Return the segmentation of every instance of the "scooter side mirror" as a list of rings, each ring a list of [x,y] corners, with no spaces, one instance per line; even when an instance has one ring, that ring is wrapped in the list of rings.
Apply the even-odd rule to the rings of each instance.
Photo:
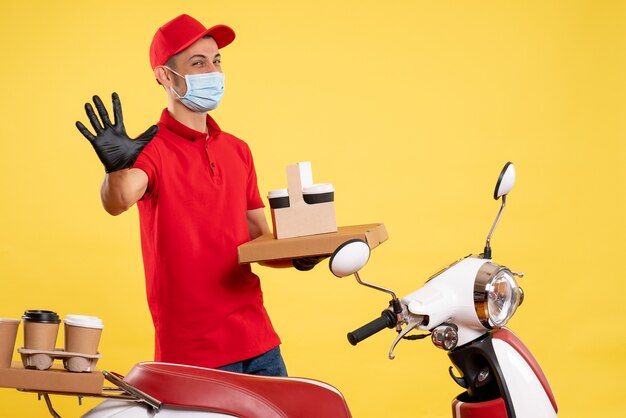
[[[501,197],[506,195],[510,192],[513,187],[515,182],[516,176],[515,166],[511,162],[507,162],[500,174],[494,190],[494,199],[497,200]]]
[[[501,171],[494,192],[494,199],[497,200],[502,196],[502,204],[490,231],[487,238],[483,254],[483,258],[492,259],[492,253],[490,244],[491,238],[499,221],[506,204],[506,197],[513,187],[516,179],[516,172],[513,163],[507,162]]]
[[[329,261],[329,267],[332,273],[337,277],[342,278],[356,273],[364,267],[368,262],[371,250],[366,242],[358,239],[354,239],[345,242],[335,249]]]

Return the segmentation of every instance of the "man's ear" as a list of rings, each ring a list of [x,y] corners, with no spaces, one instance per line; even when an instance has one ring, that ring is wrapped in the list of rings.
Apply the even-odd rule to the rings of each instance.
[[[159,83],[160,84],[167,88],[171,87],[173,83],[173,81],[171,78],[171,74],[162,66],[154,68],[154,73],[156,78]]]

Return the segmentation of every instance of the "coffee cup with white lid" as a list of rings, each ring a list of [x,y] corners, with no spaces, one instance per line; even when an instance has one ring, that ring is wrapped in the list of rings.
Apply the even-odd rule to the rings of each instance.
[[[303,195],[304,201],[308,204],[314,204],[330,202],[334,202],[334,189],[332,184],[326,183],[322,183],[320,184],[314,184],[309,186],[303,187]]]
[[[91,355],[98,353],[98,347],[103,329],[103,323],[101,319],[95,316],[69,314],[64,318],[65,341],[65,352],[87,354]]]
[[[288,193],[288,189],[284,188],[283,189],[279,189],[268,192],[268,199],[270,204],[270,208],[275,209],[285,208],[290,206],[289,196]]]

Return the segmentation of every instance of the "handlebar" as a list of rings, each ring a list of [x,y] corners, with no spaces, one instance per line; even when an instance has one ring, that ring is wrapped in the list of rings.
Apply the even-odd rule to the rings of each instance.
[[[367,324],[354,331],[347,334],[348,341],[353,345],[356,345],[365,339],[386,328],[392,328],[396,325],[397,317],[391,310],[387,309],[382,312],[380,317],[375,319]]]

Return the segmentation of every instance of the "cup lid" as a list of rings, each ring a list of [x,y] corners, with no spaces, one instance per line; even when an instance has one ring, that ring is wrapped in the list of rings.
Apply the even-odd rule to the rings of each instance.
[[[45,323],[60,323],[60,319],[56,312],[51,311],[47,310],[27,310],[22,317],[22,319],[34,322]]]
[[[103,329],[103,323],[101,319],[95,316],[81,315],[67,314],[63,322],[68,325],[89,328],[94,328]]]
[[[0,318],[0,323],[19,323],[21,322],[20,319],[8,318]]]
[[[288,189],[284,188],[283,189],[279,189],[270,191],[268,193],[268,199],[279,198],[288,196]]]
[[[303,194],[317,194],[334,192],[334,189],[331,183],[322,183],[320,184],[314,184],[309,186],[303,187]]]

